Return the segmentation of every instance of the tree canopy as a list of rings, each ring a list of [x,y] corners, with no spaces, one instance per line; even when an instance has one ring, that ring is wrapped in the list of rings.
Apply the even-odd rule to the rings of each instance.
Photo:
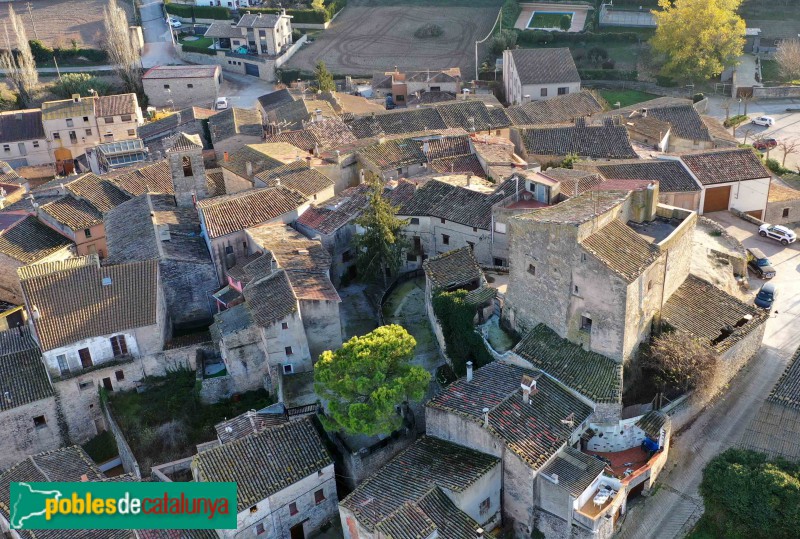
[[[666,56],[667,60],[662,70],[662,75],[680,80],[691,81],[705,80],[722,73],[726,68],[734,65],[738,57],[743,53],[745,29],[745,22],[736,14],[742,0],[667,0],[659,0],[660,10],[653,10],[657,25],[656,33],[650,42],[655,51]]]
[[[326,64],[321,60],[317,62],[315,69],[315,78],[317,90],[321,92],[330,91],[335,91],[336,89],[332,73],[328,70]]]
[[[684,392],[694,389],[705,388],[709,386],[716,372],[716,357],[711,351],[708,345],[682,331],[668,331],[654,338],[648,355],[644,361],[645,366],[655,369],[657,381],[662,385],[662,389],[673,388]]]
[[[736,539],[785,539],[797,537],[800,526],[800,466],[782,460],[768,461],[766,455],[748,450],[730,449],[711,460],[704,470],[700,489],[706,512],[698,526],[698,532],[702,531],[708,536]]]
[[[432,375],[424,369],[410,364],[416,344],[415,339],[400,325],[386,325],[378,328],[363,336],[350,338],[340,350],[323,352],[314,368],[315,391],[327,404],[327,415],[322,418],[328,430],[343,430],[350,434],[361,434],[369,436],[390,433],[402,425],[402,417],[396,413],[395,407],[406,401],[420,401],[425,394]]]
[[[407,246],[408,242],[401,232],[408,221],[396,217],[397,211],[383,195],[383,185],[380,180],[376,179],[371,181],[367,207],[356,222],[363,230],[353,238],[353,242],[357,250],[356,263],[360,276],[378,278],[386,283],[389,276],[398,272],[401,267],[403,251]]]

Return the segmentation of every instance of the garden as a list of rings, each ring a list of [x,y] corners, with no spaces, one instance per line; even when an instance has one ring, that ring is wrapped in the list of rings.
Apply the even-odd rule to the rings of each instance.
[[[565,12],[553,12],[535,11],[532,16],[528,24],[528,28],[535,29],[558,29],[566,31],[570,28],[574,14]]]
[[[616,104],[619,103],[619,107],[622,108],[660,97],[657,95],[635,90],[601,89],[597,92],[607,103],[612,108],[616,108]]]

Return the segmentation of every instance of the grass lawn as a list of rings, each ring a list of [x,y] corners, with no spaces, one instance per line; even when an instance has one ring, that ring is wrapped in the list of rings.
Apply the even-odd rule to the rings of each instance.
[[[530,28],[560,28],[560,24],[562,17],[566,14],[560,13],[534,12],[534,15],[528,26]],[[567,15],[572,21],[572,14],[567,13]]]
[[[606,100],[608,104],[612,109],[615,108],[615,103],[619,102],[621,107],[625,107],[659,97],[660,96],[635,90],[614,90],[600,89],[598,92],[602,98]]]
[[[200,48],[209,48],[213,44],[213,40],[211,38],[201,37],[195,40],[190,40],[186,38],[179,39],[180,44],[185,44],[193,47]]]

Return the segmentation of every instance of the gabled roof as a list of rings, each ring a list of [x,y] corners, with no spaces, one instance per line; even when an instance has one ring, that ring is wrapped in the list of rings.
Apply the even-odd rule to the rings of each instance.
[[[515,216],[511,219],[531,220],[535,221],[579,225],[597,216],[602,214],[623,203],[630,196],[630,191],[621,191],[612,190],[608,191],[588,191],[552,206],[534,210],[530,212]]]
[[[572,123],[576,118],[588,116],[601,112],[603,107],[592,94],[586,91],[558,96],[544,100],[538,100],[510,107],[505,110],[513,125],[527,125],[536,124],[540,125],[551,124]]]
[[[709,131],[696,109],[690,104],[670,106],[648,109],[647,114],[671,125],[673,134],[681,138],[690,140],[707,141],[712,141]]]
[[[494,193],[485,193],[464,187],[456,186],[437,180],[431,180],[416,189],[412,197],[401,205],[399,214],[405,216],[428,216],[441,218],[472,227],[488,230],[491,226],[491,206],[509,195],[512,191],[504,192],[503,186],[507,184],[501,184]]]
[[[289,418],[284,404],[280,402],[260,410],[250,410],[231,419],[223,421],[215,425],[215,429],[220,442],[224,444],[254,434],[261,432],[265,429],[288,422]]]
[[[603,264],[620,276],[628,283],[632,282],[641,275],[643,271],[651,265],[659,255],[659,249],[649,242],[620,220],[614,219],[607,224],[587,237],[580,243],[582,247],[592,254]]]
[[[196,134],[187,134],[183,132],[180,132],[165,140],[164,145],[165,153],[170,153],[177,152],[177,153],[195,150],[202,150],[203,146],[202,141],[200,136]]]
[[[768,397],[770,401],[798,409],[800,409],[800,360],[800,349],[798,349],[790,361],[788,366],[781,376]]]
[[[51,101],[42,103],[42,119],[45,121],[67,118],[79,118],[95,114],[95,97],[82,97],[77,101],[70,99]]]
[[[366,147],[358,152],[363,158],[373,163],[380,169],[388,169],[399,168],[414,164],[419,164],[427,162],[427,157],[422,151],[420,143],[412,139],[393,139]]]
[[[449,290],[470,284],[475,281],[482,281],[483,274],[470,246],[466,246],[429,258],[422,263],[425,273],[435,289]]]
[[[242,290],[248,307],[256,323],[262,327],[268,327],[274,323],[296,312],[298,308],[295,294],[286,271],[282,269],[277,269],[264,278],[252,281]]]
[[[628,133],[624,126],[614,125],[598,125],[576,126],[567,126],[536,127],[520,129],[522,142],[528,154],[563,156],[570,154],[591,158],[636,158],[637,155],[630,143]]]
[[[597,163],[594,167],[605,179],[635,179],[659,181],[659,192],[688,192],[699,191],[700,187],[680,162],[673,160],[637,160],[609,163]]]
[[[60,191],[61,184],[68,191],[92,204],[100,213],[105,213],[131,197],[120,189],[113,180],[107,177],[100,177],[92,173],[87,173],[72,179],[57,178],[38,187],[34,191],[45,193],[56,189]]]
[[[459,515],[460,511],[441,498],[440,488],[455,493],[464,492],[500,463],[498,458],[468,448],[429,436],[423,436],[357,487],[350,495],[340,502],[341,506],[353,512],[360,524],[372,532],[384,532],[386,536],[401,539],[415,539],[419,537],[428,537],[437,530],[441,539],[463,539],[474,535],[475,528],[469,529],[469,535],[463,535],[466,527],[471,527],[471,520]],[[448,517],[455,519],[452,524],[455,529],[448,530]]]
[[[261,13],[253,14],[247,13],[242,15],[237,25],[238,27],[255,28],[274,28],[284,15],[279,14],[271,14]]]
[[[539,48],[535,49],[514,49],[510,51],[521,85],[542,84],[571,83],[581,82],[578,71],[569,48]]]
[[[45,351],[68,345],[82,339],[110,334],[155,324],[157,320],[158,274],[157,260],[101,267],[90,265],[27,278],[20,274],[20,280],[29,310],[35,309],[40,314],[33,321],[40,344]]]
[[[541,469],[540,473],[551,478],[557,477],[558,485],[576,498],[580,496],[594,481],[598,476],[602,474],[606,464],[593,456],[581,452],[571,447],[567,446],[557,453],[551,462]]]
[[[668,415],[662,411],[652,410],[645,414],[636,422],[636,426],[646,433],[646,435],[654,439],[658,439],[660,434],[661,429],[667,426],[668,429],[671,424],[671,421]]]
[[[31,264],[43,259],[52,254],[73,245],[71,241],[54,230],[38,221],[35,216],[28,216],[0,233],[0,253],[5,255],[24,264]]]
[[[41,109],[25,109],[27,110],[9,111],[0,113],[0,143],[8,143],[20,141],[35,140],[41,140],[46,138],[42,122],[42,113]]]
[[[466,131],[470,132],[475,131],[484,131],[510,126],[510,121],[506,118],[491,115],[489,109],[483,101],[471,100],[467,101],[459,100],[459,101],[443,103],[434,105],[437,111],[448,128],[462,128]]]
[[[197,204],[198,211],[202,214],[206,229],[210,239],[242,230],[246,228],[258,225],[294,211],[307,202],[308,198],[298,192],[281,186],[250,190],[235,194],[201,200]]]
[[[216,65],[173,65],[169,66],[156,66],[149,69],[142,77],[143,80],[150,79],[171,79],[194,78],[213,78],[220,70],[220,66]]]
[[[264,171],[256,175],[257,178],[265,183],[270,187],[281,185],[294,190],[310,198],[324,190],[333,186],[335,182],[317,170],[309,167],[307,163],[303,161],[294,161],[294,162]]]
[[[742,181],[771,177],[771,173],[767,170],[753,150],[744,148],[738,149],[717,150],[693,154],[687,154],[680,156],[683,162],[702,185],[711,185],[720,183]]]
[[[168,161],[165,159],[154,163],[150,163],[140,167],[132,169],[127,169],[120,171],[115,171],[105,176],[121,189],[132,196],[138,196],[148,192],[155,193],[174,194],[174,185],[172,181],[171,169]]]
[[[211,137],[213,144],[239,134],[261,137],[263,133],[262,119],[260,111],[253,109],[248,109],[235,107],[231,107],[210,117],[208,120]]]
[[[226,443],[197,455],[194,462],[200,480],[205,482],[232,481],[237,483],[237,510],[241,511],[257,503],[332,464],[332,460],[310,417],[266,429],[259,433]]]
[[[286,103],[294,101],[301,98],[301,94],[297,91],[286,88],[277,90],[258,97],[258,101],[265,113]]]
[[[99,117],[106,117],[128,115],[135,117],[137,112],[138,104],[137,98],[135,93],[122,94],[105,96],[100,96],[96,98],[96,115]]]
[[[595,402],[602,403],[620,403],[622,387],[622,366],[611,359],[597,353],[585,350],[579,346],[561,338],[544,324],[539,324],[527,333],[514,349],[516,353],[550,376]]]
[[[41,210],[52,217],[58,222],[66,226],[72,230],[82,230],[90,227],[103,221],[103,215],[93,206],[84,200],[68,195],[40,206]]]
[[[266,114],[265,121],[270,124],[273,124],[283,129],[291,130],[304,128],[308,122],[320,120],[317,117],[317,111],[324,117],[335,117],[336,113],[329,102],[324,100],[308,100],[300,99],[283,103],[269,110]]]
[[[769,198],[769,202],[795,201],[800,199],[800,190],[785,185],[774,179],[773,179],[770,186]]]
[[[468,155],[462,155],[437,159],[430,162],[430,169],[434,172],[442,174],[469,174],[481,178],[485,178],[486,174],[478,157],[473,154]]]
[[[244,30],[228,20],[221,20],[217,21],[213,21],[203,35],[209,38],[241,38],[245,35]]]
[[[452,413],[470,421],[484,425],[483,408],[489,408],[489,426],[484,428],[502,441],[533,470],[539,469],[567,442],[572,434],[592,414],[592,408],[555,381],[531,369],[526,369],[500,361],[494,361],[474,371],[473,380],[468,382],[463,378],[447,386],[443,391],[428,402],[427,406]],[[531,393],[529,404],[523,403],[520,386],[523,375],[535,379],[538,391]]]
[[[267,143],[258,143],[256,144],[248,144],[229,154],[227,160],[223,160],[219,163],[220,167],[226,169],[243,178],[252,179],[247,176],[247,162],[252,168],[252,174],[257,174],[265,170],[280,167],[283,163],[279,160],[267,155],[271,144]]]
[[[0,412],[53,396],[54,392],[45,368],[40,350],[27,331],[7,330],[0,334],[10,333],[10,337],[0,336],[0,371]],[[11,347],[6,348],[5,344],[13,344],[13,352]],[[17,343],[8,343],[13,339]]]
[[[556,168],[551,168],[539,174],[556,181],[560,182],[560,191],[563,196],[572,197],[589,190],[603,183],[603,179],[599,174],[576,169]]]
[[[188,107],[168,116],[152,122],[149,122],[137,128],[137,133],[139,137],[146,141],[168,134],[184,125],[200,120],[207,119],[217,113],[215,111],[198,107]]]
[[[375,137],[381,135],[394,135],[439,130],[448,128],[438,111],[433,108],[400,109],[379,114],[360,116],[354,119],[348,124],[357,139]]]

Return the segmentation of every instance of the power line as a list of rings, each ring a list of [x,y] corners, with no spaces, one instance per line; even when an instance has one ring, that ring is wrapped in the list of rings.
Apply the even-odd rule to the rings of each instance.
[[[26,5],[29,15],[31,22],[32,28],[33,26],[34,36],[38,42],[39,38],[34,19],[32,12],[32,4],[29,0],[26,4]]]

